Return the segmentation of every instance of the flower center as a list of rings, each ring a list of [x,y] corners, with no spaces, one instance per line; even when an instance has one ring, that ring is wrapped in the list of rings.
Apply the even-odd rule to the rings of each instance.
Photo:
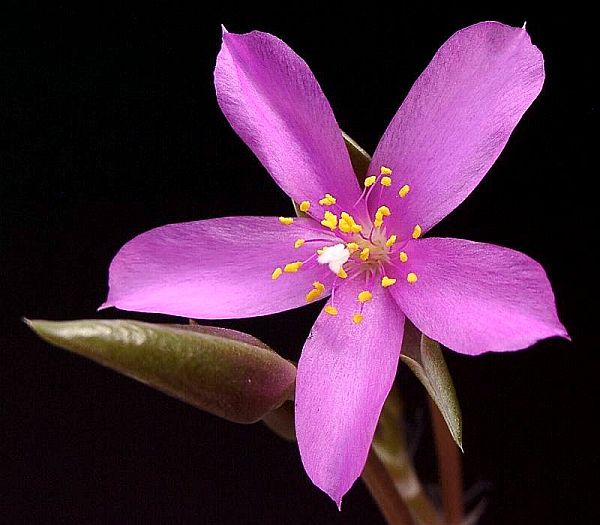
[[[294,244],[295,249],[309,243],[315,243],[317,251],[307,259],[289,263],[282,268],[276,268],[271,276],[273,280],[277,279],[284,273],[297,273],[304,265],[313,264],[326,265],[337,276],[331,288],[331,299],[324,309],[327,314],[335,316],[339,313],[335,305],[335,291],[341,280],[363,279],[365,288],[357,295],[357,307],[352,316],[353,323],[362,323],[364,305],[372,299],[375,286],[386,288],[395,284],[398,280],[388,276],[386,271],[395,266],[395,274],[406,272],[402,266],[409,261],[409,254],[404,250],[410,239],[400,239],[398,234],[387,231],[386,219],[392,215],[390,209],[384,205],[379,206],[372,217],[369,216],[368,202],[374,190],[379,192],[379,200],[407,197],[411,187],[407,184],[402,185],[396,192],[390,189],[392,185],[392,170],[381,165],[379,176],[371,175],[365,179],[363,192],[350,211],[341,210],[334,195],[327,193],[317,202],[322,208],[326,208],[320,222],[323,227],[335,233],[338,239],[336,244],[325,238],[305,239],[297,239]],[[306,295],[306,301],[311,302],[319,298],[325,292],[326,286],[315,280],[312,288]],[[416,273],[410,271],[405,274],[407,283],[414,284],[418,281]],[[302,201],[299,206],[301,211],[309,212],[312,204],[308,201]],[[414,225],[412,239],[418,239],[422,233],[420,225]],[[294,219],[280,216],[279,221],[285,225],[292,224]]]

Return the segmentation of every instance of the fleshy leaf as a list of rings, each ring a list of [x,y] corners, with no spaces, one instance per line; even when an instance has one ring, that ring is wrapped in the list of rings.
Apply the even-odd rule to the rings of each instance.
[[[27,324],[45,341],[86,357],[144,383],[196,407],[231,421],[241,423],[253,423],[291,397],[294,389],[295,367],[255,338],[232,330],[196,325],[162,325],[124,320],[84,320],[59,322],[38,320],[26,320]]]
[[[262,418],[262,422],[273,432],[280,437],[288,441],[294,442],[296,439],[294,408],[294,403],[291,401],[287,401],[279,407],[268,413]]]
[[[401,359],[408,366],[421,382],[439,409],[445,421],[456,444],[462,451],[462,420],[460,408],[452,380],[446,364],[439,344],[418,331],[412,324],[406,323]]]

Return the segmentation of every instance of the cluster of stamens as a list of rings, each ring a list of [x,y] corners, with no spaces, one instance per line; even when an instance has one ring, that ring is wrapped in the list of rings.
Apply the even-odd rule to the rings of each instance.
[[[318,243],[315,251],[308,259],[289,263],[274,270],[271,277],[275,281],[284,273],[297,273],[305,264],[326,264],[336,277],[331,287],[331,299],[324,309],[326,313],[333,316],[338,315],[338,309],[334,306],[335,290],[339,279],[352,279],[364,277],[366,287],[357,295],[357,309],[351,317],[355,325],[363,321],[363,306],[372,299],[375,285],[387,288],[396,284],[397,280],[386,275],[386,267],[390,266],[399,268],[410,259],[407,252],[403,250],[409,239],[401,239],[395,234],[386,235],[385,219],[391,215],[390,209],[384,205],[378,207],[372,219],[368,215],[368,200],[375,188],[379,187],[380,196],[392,185],[392,170],[382,165],[378,176],[372,175],[365,179],[363,192],[351,210],[358,209],[358,214],[365,217],[359,224],[348,211],[341,211],[337,214],[330,210],[325,210],[320,224],[332,232],[338,230],[347,241],[334,243],[329,239],[322,238],[308,239],[297,239],[293,245],[297,249],[309,243]],[[314,281],[312,289],[307,292],[306,301],[310,303],[320,298],[324,294],[326,287],[322,282]],[[324,207],[333,207],[338,202],[333,195],[327,193],[317,202]],[[398,189],[397,198],[405,199],[410,191],[410,186],[405,184]],[[412,230],[412,239],[418,239],[422,234],[421,227],[417,223]],[[418,279],[414,272],[406,272],[406,281],[410,284],[415,284]],[[309,212],[312,204],[308,201],[302,201],[298,208],[305,213]],[[289,217],[280,217],[279,221],[285,225],[293,224],[294,219]]]

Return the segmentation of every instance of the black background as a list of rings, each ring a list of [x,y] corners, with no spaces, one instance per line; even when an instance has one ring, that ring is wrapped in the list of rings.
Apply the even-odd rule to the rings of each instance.
[[[591,292],[597,265],[581,244],[595,242],[598,234],[585,231],[596,214],[591,157],[597,149],[597,87],[594,83],[591,17],[572,3],[563,10],[496,7],[440,10],[429,4],[424,9],[386,8],[371,1],[364,11],[302,4],[271,11],[256,8],[242,12],[236,6],[152,2],[139,6],[29,8],[2,15],[0,133],[2,321],[2,423],[0,521],[49,523],[166,522],[205,523],[383,523],[360,481],[346,496],[342,513],[304,475],[295,446],[282,442],[261,425],[238,426],[207,415],[85,360],[44,344],[25,329],[19,317],[58,319],[125,317],[161,322],[169,317],[95,310],[105,297],[108,263],[122,244],[137,234],[160,224],[229,215],[290,215],[291,204],[228,125],[217,107],[211,78],[223,23],[234,33],[260,29],[277,34],[309,62],[331,102],[341,127],[370,152],[414,80],[444,40],[461,27],[489,18],[520,26],[526,20],[533,40],[545,54],[547,75],[544,90],[515,132],[503,154],[474,194],[433,233],[490,242],[521,250],[543,263],[553,284],[560,314],[574,341],[547,340],[524,352],[471,358],[446,352],[464,414],[465,474],[472,504],[484,497],[488,504],[482,524],[594,523],[592,499],[597,489],[598,456],[591,422],[598,417],[593,379],[598,364],[591,336]],[[257,319],[218,323],[255,334],[290,359],[296,359],[317,312],[317,307]],[[416,461],[426,484],[436,480],[423,394],[412,376],[402,369],[398,377],[406,393]]]

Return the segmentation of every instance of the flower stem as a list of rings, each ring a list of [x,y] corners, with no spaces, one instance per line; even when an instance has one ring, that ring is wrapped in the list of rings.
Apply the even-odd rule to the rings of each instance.
[[[362,475],[363,480],[384,517],[387,525],[413,525],[414,523],[409,510],[405,503],[396,490],[393,481],[377,455],[371,448]]]
[[[373,443],[373,449],[377,454],[392,480],[397,491],[409,509],[414,520],[417,525],[442,525],[441,517],[424,490],[416,473],[407,449],[404,428],[402,400],[398,389],[394,387],[391,391],[384,405]]]
[[[460,452],[451,435],[441,413],[433,400],[429,398],[430,411],[438,461],[438,467],[444,512],[446,525],[460,525],[464,520],[462,470]]]

